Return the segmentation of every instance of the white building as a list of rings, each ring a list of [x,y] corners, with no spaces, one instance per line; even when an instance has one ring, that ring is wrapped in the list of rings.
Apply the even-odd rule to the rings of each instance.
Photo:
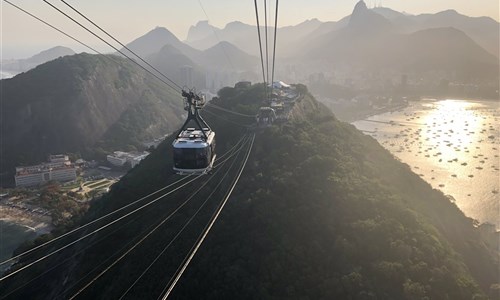
[[[282,81],[275,81],[274,83],[273,81],[272,87],[275,89],[287,89],[291,88],[291,86],[287,84]]]
[[[15,183],[17,187],[22,186],[26,187],[31,186],[35,186],[52,180],[61,182],[75,180],[76,178],[76,167],[70,162],[68,157],[63,155],[50,155],[50,162],[32,166],[20,167],[16,167]]]
[[[113,154],[107,155],[107,161],[113,165],[119,167],[124,166],[127,161],[127,156],[126,158],[127,153],[126,152],[116,151]]]
[[[60,154],[56,154],[58,155],[50,155],[49,158],[49,162],[54,163],[65,162],[69,162],[69,157],[66,155]]]
[[[119,167],[123,166],[128,162],[131,166],[132,168],[139,164],[142,159],[146,158],[149,154],[149,152],[135,153],[130,153],[119,151],[115,151],[113,154],[107,155],[107,158],[108,162],[115,166]]]

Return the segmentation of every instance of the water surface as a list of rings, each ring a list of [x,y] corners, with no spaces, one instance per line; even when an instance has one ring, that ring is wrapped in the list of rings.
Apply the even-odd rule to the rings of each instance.
[[[425,100],[411,103],[408,107],[398,112],[387,113],[353,123],[357,128],[374,137],[387,149],[434,187],[453,197],[458,207],[468,216],[482,222],[488,222],[500,227],[499,183],[500,179],[499,165],[500,143],[500,112],[499,101],[445,100]]]
[[[0,220],[0,261],[4,261],[12,256],[13,251],[21,244],[25,241],[33,239],[37,236],[36,232],[32,229],[12,223]],[[0,273],[3,272],[6,266],[0,266]]]

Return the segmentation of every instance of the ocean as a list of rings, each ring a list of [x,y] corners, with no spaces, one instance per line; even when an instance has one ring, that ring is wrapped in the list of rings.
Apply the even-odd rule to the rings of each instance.
[[[496,225],[497,231],[500,227],[499,173],[500,135],[500,102],[495,101],[451,100],[424,100],[412,103],[406,108],[400,111],[386,113],[352,123],[359,129],[373,137],[401,161],[409,165],[411,169],[434,187],[453,197],[452,201],[468,216],[482,223],[486,222]]]
[[[34,239],[37,235],[35,231],[26,227],[7,222],[0,220],[0,261],[4,261],[12,256],[13,251],[21,244],[25,241],[29,240]],[[0,273],[4,271],[8,266],[0,266]]]

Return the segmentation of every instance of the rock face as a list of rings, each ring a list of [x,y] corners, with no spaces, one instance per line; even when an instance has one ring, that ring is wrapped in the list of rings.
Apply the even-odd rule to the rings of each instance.
[[[352,30],[358,31],[362,31],[366,33],[378,32],[385,31],[389,31],[392,26],[388,20],[382,16],[368,9],[364,1],[362,0],[357,3],[349,20],[348,28]]]
[[[215,31],[217,32],[221,30],[209,24],[209,22],[205,20],[206,21],[199,21],[195,26],[191,26],[189,29],[188,34],[186,41],[195,41],[200,40],[214,34],[214,30]]]
[[[11,171],[14,165],[45,160],[48,154],[75,152],[91,154],[97,146],[111,150],[115,147],[138,146],[141,140],[171,131],[179,124],[182,113],[182,101],[147,74],[127,61],[115,56],[111,60],[99,55],[81,54],[58,59],[40,66],[26,73],[2,81],[3,90],[2,131],[3,143],[2,172]]]

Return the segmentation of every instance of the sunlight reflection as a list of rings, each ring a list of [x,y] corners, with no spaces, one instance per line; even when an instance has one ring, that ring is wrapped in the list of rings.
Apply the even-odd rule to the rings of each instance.
[[[452,100],[446,100],[430,104],[433,108],[423,119],[427,125],[427,129],[424,133],[424,137],[428,142],[428,146],[433,148],[434,155],[442,160],[453,161],[461,160],[466,157],[469,150],[477,142],[474,140],[475,132],[481,127],[481,118],[475,114],[474,107],[480,105],[466,101]]]

